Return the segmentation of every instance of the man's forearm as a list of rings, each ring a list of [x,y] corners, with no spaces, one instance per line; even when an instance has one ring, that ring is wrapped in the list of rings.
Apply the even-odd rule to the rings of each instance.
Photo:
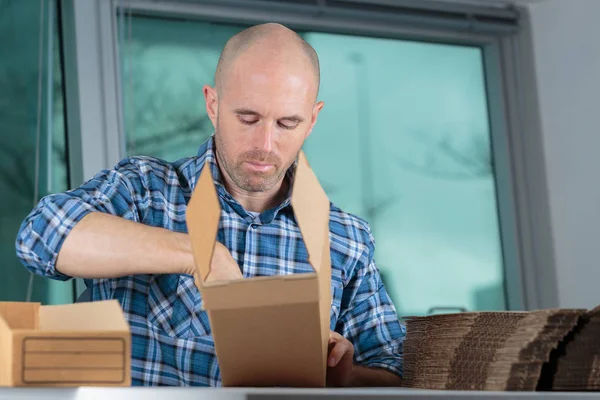
[[[59,272],[73,277],[86,278],[112,278],[140,274],[149,274],[192,273],[194,265],[190,239],[187,234],[172,232],[164,228],[151,227],[110,215],[95,212],[86,216],[74,227],[65,240],[58,255],[56,268]]]
[[[357,387],[382,387],[386,386],[396,387],[402,385],[402,378],[395,374],[387,370],[379,368],[371,368],[360,366],[354,366],[350,381],[350,386]]]

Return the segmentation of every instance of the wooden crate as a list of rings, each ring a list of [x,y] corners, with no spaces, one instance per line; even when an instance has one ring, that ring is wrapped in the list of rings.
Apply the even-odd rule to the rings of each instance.
[[[131,337],[129,328],[119,304],[116,300],[55,306],[42,306],[38,303],[0,302],[0,386],[131,386]]]

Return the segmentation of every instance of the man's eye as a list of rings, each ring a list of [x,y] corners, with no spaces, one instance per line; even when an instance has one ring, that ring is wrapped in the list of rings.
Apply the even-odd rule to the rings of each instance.
[[[288,123],[278,122],[278,124],[281,128],[289,130],[295,129],[296,128],[298,124],[296,123]]]
[[[243,123],[249,125],[253,124],[257,122],[257,119],[255,118],[249,117],[239,116],[239,120]]]

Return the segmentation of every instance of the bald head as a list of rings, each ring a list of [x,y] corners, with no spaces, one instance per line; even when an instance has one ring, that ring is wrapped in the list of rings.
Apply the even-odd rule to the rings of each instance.
[[[265,24],[249,28],[232,37],[223,49],[215,75],[215,88],[205,84],[203,88],[207,114],[214,127],[215,153],[228,190],[247,199],[276,199],[281,188],[283,194],[287,193],[283,184],[286,171],[292,166],[306,139],[310,134],[324,103],[316,100],[319,86],[319,64],[315,50],[297,34],[284,26],[276,24]]]
[[[320,81],[320,71],[318,57],[313,47],[309,44],[298,34],[282,25],[273,23],[268,23],[248,28],[238,33],[228,40],[220,56],[214,78],[216,90],[221,92],[227,79],[227,74],[235,64],[242,56],[250,54],[254,57],[268,62],[273,61],[283,61],[295,64],[304,63],[314,72],[314,79],[317,93]]]

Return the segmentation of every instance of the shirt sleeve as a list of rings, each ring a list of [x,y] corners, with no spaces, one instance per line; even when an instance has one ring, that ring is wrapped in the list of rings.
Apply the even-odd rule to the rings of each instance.
[[[350,341],[354,347],[354,360],[356,364],[368,367],[385,369],[400,376],[403,376],[403,343],[406,333],[405,326],[400,323],[396,310],[387,292],[373,258],[374,242],[371,237],[368,249],[361,258],[353,276],[344,289],[342,300],[342,313],[336,327],[336,331]]]
[[[67,280],[72,278],[56,270],[56,261],[63,242],[77,223],[91,212],[101,212],[122,217],[129,220],[141,222],[148,206],[147,183],[143,174],[132,159],[125,159],[113,169],[102,171],[79,187],[70,191],[48,195],[41,199],[36,206],[25,219],[21,225],[16,238],[16,255],[29,271],[42,276],[58,280]]]

